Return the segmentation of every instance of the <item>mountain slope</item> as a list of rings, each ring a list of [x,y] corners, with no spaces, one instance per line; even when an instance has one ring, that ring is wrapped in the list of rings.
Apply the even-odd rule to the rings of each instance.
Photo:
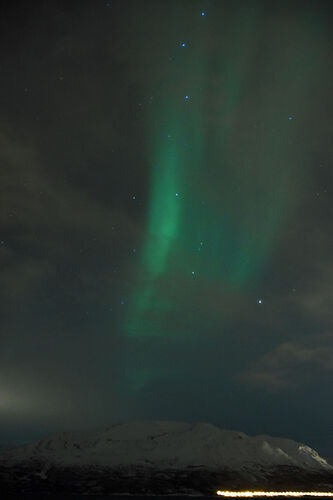
[[[15,462],[27,460],[31,458],[42,458],[52,463],[61,463],[65,465],[91,464],[108,465],[134,465],[151,463],[159,467],[167,466],[181,467],[189,465],[200,465],[209,468],[218,468],[225,467],[238,469],[250,464],[266,465],[289,465],[314,469],[328,469],[332,467],[312,449],[302,444],[288,439],[274,438],[267,436],[250,437],[241,432],[227,431],[206,423],[193,424],[163,421],[135,421],[87,431],[67,432],[55,434],[34,444],[16,447],[0,453],[0,460]]]
[[[273,482],[284,487],[297,477],[299,483],[333,484],[333,468],[311,448],[291,440],[266,436],[250,437],[241,432],[227,431],[206,423],[193,424],[164,421],[135,421],[113,425],[109,427],[82,431],[57,433],[35,443],[0,451],[0,476],[9,478],[9,485],[23,484],[23,491],[47,491],[47,484],[52,484],[52,490],[67,491],[90,491],[115,492],[147,492],[154,493],[175,492],[209,492],[211,488],[224,486],[257,485]],[[95,489],[91,490],[91,483]]]

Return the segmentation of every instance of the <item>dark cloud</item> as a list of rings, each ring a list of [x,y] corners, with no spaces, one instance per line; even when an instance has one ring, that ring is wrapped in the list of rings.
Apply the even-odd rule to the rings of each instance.
[[[250,369],[241,375],[241,380],[247,383],[255,385],[274,392],[278,392],[284,390],[296,389],[299,385],[304,385],[308,384],[309,374],[311,379],[317,377],[319,380],[329,372],[333,372],[333,345],[328,345],[321,340],[318,346],[318,338],[312,339],[313,347],[307,346],[293,342],[286,342],[279,345],[273,350],[255,361]]]

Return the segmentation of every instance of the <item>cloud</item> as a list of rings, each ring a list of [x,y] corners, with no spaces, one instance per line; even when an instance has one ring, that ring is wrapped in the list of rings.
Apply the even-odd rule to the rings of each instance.
[[[318,372],[329,372],[333,371],[333,346],[327,345],[312,346],[294,342],[285,342],[280,344],[273,350],[262,356],[251,365],[250,368],[241,374],[240,379],[243,382],[253,386],[260,386],[272,392],[279,392],[286,389],[295,388],[301,385],[307,379],[306,375],[310,370],[312,375]]]
[[[0,366],[0,414],[1,426],[18,418],[54,422],[70,422],[76,418],[86,422],[116,413],[114,409],[120,407],[122,398],[116,394],[122,371],[114,367],[118,350],[117,323],[113,319],[112,334],[108,315],[101,326],[99,322],[101,313],[113,306],[123,280],[122,269],[126,260],[122,256],[124,248],[129,252],[131,242],[141,237],[139,226],[126,209],[113,204],[104,204],[90,195],[89,190],[68,179],[61,163],[56,169],[32,141],[18,139],[8,131],[0,134],[0,158],[2,166],[0,174],[2,193],[0,256],[2,271],[2,286],[0,292],[2,311]],[[132,261],[126,265],[126,272],[130,274]]]
[[[0,158],[2,162],[1,180],[2,192],[2,210],[0,214],[1,235],[0,256],[2,267],[2,288],[0,292],[4,297],[28,294],[36,290],[46,276],[56,279],[59,274],[59,263],[65,263],[71,259],[73,254],[77,254],[77,261],[92,241],[102,242],[112,255],[116,242],[121,241],[123,245],[130,246],[130,242],[141,236],[141,229],[125,210],[111,208],[100,203],[82,189],[69,182],[59,168],[56,172],[43,167],[43,156],[32,146],[28,147],[8,134],[0,134]],[[89,275],[89,270],[85,265],[80,274],[82,281],[95,282]],[[112,273],[112,265],[110,269],[104,269],[104,274],[108,276]],[[114,224],[116,231],[111,230]]]
[[[320,239],[321,246],[318,250],[316,237],[313,245],[305,255],[303,262],[300,258],[299,265],[305,274],[295,290],[290,289],[286,295],[266,306],[267,314],[262,317],[261,327],[262,331],[268,328],[272,333],[278,331],[280,340],[273,349],[267,346],[267,351],[259,355],[238,378],[242,383],[252,387],[261,388],[273,393],[299,389],[333,372],[333,309],[332,305],[333,289],[333,261],[324,254],[328,244],[328,237],[326,232]],[[290,324],[294,317],[297,321],[296,328],[290,329]],[[317,258],[319,250],[321,258]]]

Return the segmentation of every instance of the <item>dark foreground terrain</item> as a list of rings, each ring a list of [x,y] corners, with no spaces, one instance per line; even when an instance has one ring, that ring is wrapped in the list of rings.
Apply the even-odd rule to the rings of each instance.
[[[248,489],[266,490],[333,491],[333,472],[311,472],[298,468],[287,466],[274,467],[264,470],[260,467],[244,469],[240,472],[228,470],[218,471],[209,470],[199,467],[189,467],[183,470],[175,469],[162,470],[143,466],[110,468],[106,467],[48,467],[42,463],[37,462],[17,465],[10,467],[0,466],[0,495],[37,494],[105,495],[114,494],[149,495],[191,494],[214,495],[218,489],[231,489],[235,490]]]

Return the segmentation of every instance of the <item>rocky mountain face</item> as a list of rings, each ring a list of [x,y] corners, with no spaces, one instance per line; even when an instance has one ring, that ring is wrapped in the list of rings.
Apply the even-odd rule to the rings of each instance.
[[[319,490],[328,491],[333,489],[333,468],[314,450],[305,445],[291,440],[261,436],[250,437],[241,432],[227,431],[206,423],[193,424],[163,421],[138,421],[115,424],[105,428],[55,434],[37,442],[0,451],[0,490],[10,493],[129,494],[215,494],[217,489],[268,489]]]

